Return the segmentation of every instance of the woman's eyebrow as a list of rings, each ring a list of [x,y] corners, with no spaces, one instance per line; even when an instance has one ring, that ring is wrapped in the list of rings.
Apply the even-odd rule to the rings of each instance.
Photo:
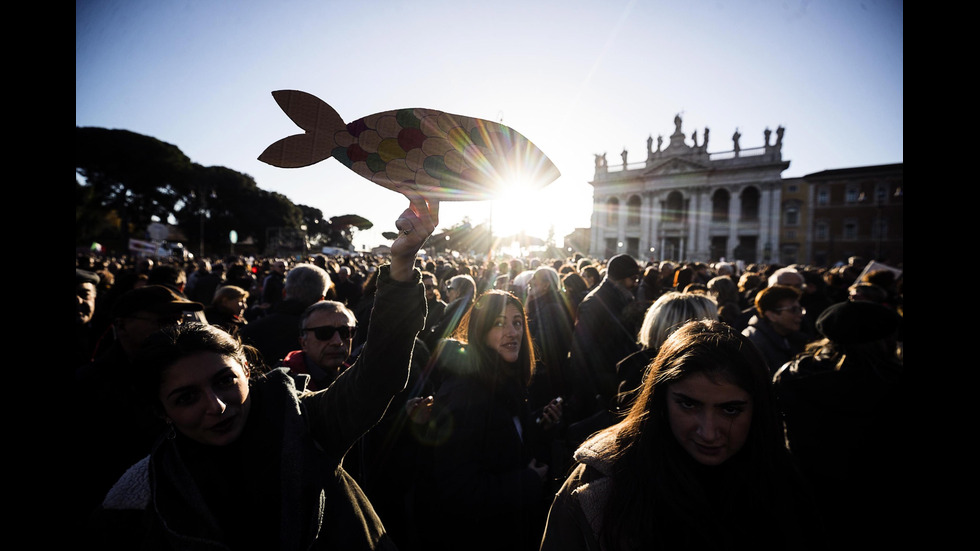
[[[671,395],[677,398],[680,398],[692,402],[700,404],[702,403],[701,401],[693,398],[681,392],[677,391],[671,390]]]
[[[195,388],[196,385],[192,384],[188,384],[174,389],[166,396],[169,397],[179,393]],[[223,376],[232,371],[231,367],[227,367],[214,374],[211,378],[211,380],[215,380]]]

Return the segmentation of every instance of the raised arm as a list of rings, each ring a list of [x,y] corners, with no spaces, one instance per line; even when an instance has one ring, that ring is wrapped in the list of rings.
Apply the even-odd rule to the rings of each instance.
[[[425,297],[419,273],[414,266],[415,256],[438,222],[438,203],[425,198],[412,190],[404,190],[412,205],[395,221],[400,234],[392,245],[391,263],[380,268],[377,294],[367,332],[367,339],[357,361],[341,374],[327,390],[302,397],[314,437],[338,462],[353,443],[380,420],[394,395],[406,386],[416,336],[423,327],[426,313]]]
[[[398,236],[391,245],[391,264],[390,275],[393,280],[400,281],[410,281],[412,277],[415,261],[418,252],[426,240],[433,232],[438,223],[439,203],[437,199],[428,199],[416,191],[406,186],[399,189],[410,201],[410,205],[396,221]]]

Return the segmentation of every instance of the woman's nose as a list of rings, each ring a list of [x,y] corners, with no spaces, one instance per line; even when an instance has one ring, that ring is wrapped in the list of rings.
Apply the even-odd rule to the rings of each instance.
[[[718,424],[715,416],[710,413],[705,413],[699,418],[697,434],[704,442],[709,443],[714,441],[718,436]]]
[[[227,405],[224,402],[218,395],[213,392],[209,392],[208,398],[208,412],[220,415],[227,409]]]

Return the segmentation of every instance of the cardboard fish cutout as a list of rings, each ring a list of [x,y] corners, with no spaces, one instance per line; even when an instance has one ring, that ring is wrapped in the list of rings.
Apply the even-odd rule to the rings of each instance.
[[[547,186],[561,174],[547,156],[525,137],[508,126],[481,119],[451,114],[432,109],[410,108],[381,112],[346,123],[331,106],[311,94],[293,90],[280,90],[272,93],[280,108],[306,133],[289,136],[270,145],[259,157],[260,161],[282,168],[305,167],[332,157],[363,177],[388,189],[397,190],[398,186],[410,185],[424,194],[443,200],[492,200],[507,186],[517,184],[535,189]]]

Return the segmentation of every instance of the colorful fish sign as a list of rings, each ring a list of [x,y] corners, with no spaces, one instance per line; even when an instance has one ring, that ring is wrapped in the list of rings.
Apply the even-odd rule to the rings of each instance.
[[[484,200],[496,198],[506,187],[517,184],[533,189],[544,187],[559,177],[560,172],[545,154],[520,133],[500,123],[423,108],[408,108],[377,113],[346,123],[331,106],[311,94],[293,90],[273,91],[273,96],[282,109],[306,133],[289,136],[271,144],[258,159],[276,167],[289,168],[305,167],[332,157],[366,179],[393,191],[408,184],[426,195],[443,200]]]

